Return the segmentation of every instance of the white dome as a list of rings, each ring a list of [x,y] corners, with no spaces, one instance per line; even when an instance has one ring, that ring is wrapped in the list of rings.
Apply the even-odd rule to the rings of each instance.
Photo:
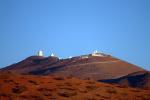
[[[52,52],[51,56],[54,57],[55,56]]]
[[[44,54],[42,50],[40,50],[39,52],[38,50],[37,56],[44,56]]]

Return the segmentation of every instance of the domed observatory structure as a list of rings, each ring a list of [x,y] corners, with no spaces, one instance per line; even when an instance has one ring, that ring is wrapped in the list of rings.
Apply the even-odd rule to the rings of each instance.
[[[54,52],[53,54],[52,52],[51,57],[55,57]]]
[[[104,55],[101,53],[100,53],[96,50],[90,55],[95,56],[103,57]]]
[[[37,56],[44,56],[44,54],[42,50],[40,50],[39,52],[38,50]]]

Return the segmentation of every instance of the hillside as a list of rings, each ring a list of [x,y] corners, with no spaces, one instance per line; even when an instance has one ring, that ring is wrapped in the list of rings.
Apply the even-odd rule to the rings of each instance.
[[[93,56],[90,54],[88,55],[84,55],[66,59],[59,59],[56,57],[47,57],[33,56],[29,57],[24,60],[20,62],[1,69],[1,71],[11,71],[17,73],[25,74],[40,75],[47,75],[52,74],[50,75],[65,76],[72,76],[84,79],[92,79],[96,80],[107,79],[118,78],[129,74],[135,72],[139,71],[143,71],[145,70],[141,68],[132,64],[126,62],[122,60],[116,58],[109,55],[103,54],[103,56]]]
[[[100,82],[113,83],[118,84],[124,86],[136,87],[141,88],[150,88],[150,72],[146,71],[138,71],[140,72],[136,72],[129,74],[129,75],[114,79],[99,80]]]
[[[10,73],[6,73],[2,72],[4,73],[0,73],[0,100],[149,100],[150,98],[150,90],[146,89],[140,89],[124,87],[117,85],[113,85],[94,81],[90,80],[83,80],[72,77],[66,77],[66,78],[55,76],[40,76],[12,74]]]

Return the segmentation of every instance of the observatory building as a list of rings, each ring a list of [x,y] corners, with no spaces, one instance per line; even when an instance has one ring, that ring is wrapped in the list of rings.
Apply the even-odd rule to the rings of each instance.
[[[44,54],[42,50],[40,50],[39,52],[38,50],[37,56],[44,56]]]
[[[55,57],[54,52],[53,54],[52,52],[51,57]]]
[[[98,56],[103,57],[104,55],[100,53],[96,50],[90,55],[94,56]]]

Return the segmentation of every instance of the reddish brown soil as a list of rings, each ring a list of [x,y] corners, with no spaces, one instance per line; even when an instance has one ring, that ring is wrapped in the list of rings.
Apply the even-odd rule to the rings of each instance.
[[[87,79],[99,80],[104,79],[109,79],[116,78],[127,75],[131,73],[139,71],[143,71],[144,69],[141,68],[132,64],[126,62],[118,59],[111,56],[99,57],[95,57],[91,56],[88,58],[83,59],[80,57],[74,57],[71,59],[66,59],[60,60],[56,57],[46,57],[32,56],[20,62],[4,68],[0,70],[4,71],[8,71],[8,70],[16,73],[20,73],[36,75],[48,75],[48,74],[60,76],[65,76],[63,77],[69,76],[73,76],[78,78]]]
[[[22,75],[17,75],[9,73],[1,73],[0,76],[0,100],[150,100],[150,89],[142,89],[134,88],[124,87],[117,85],[113,85],[94,81],[90,80],[83,80],[71,77],[63,78],[64,77],[50,76],[42,76]]]

